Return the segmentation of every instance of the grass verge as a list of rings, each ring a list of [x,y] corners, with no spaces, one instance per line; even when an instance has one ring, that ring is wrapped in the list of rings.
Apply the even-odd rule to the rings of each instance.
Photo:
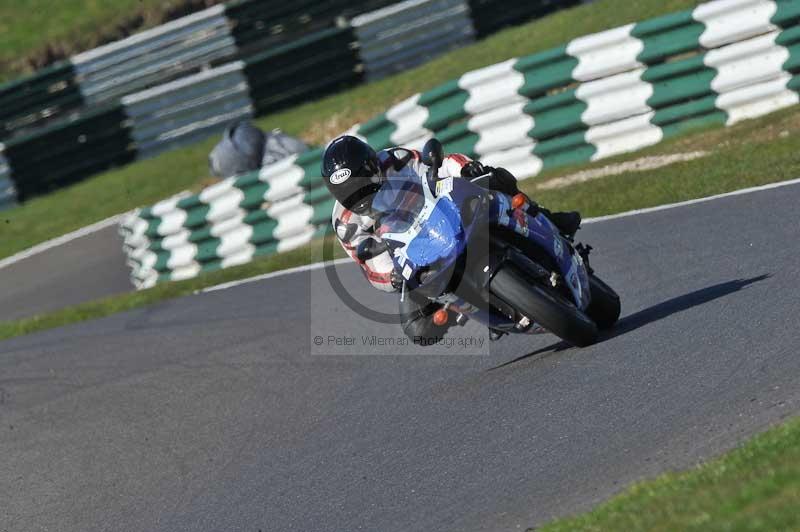
[[[449,53],[416,69],[259,119],[257,123],[266,128],[280,127],[289,133],[299,135],[312,144],[320,144],[354,124],[370,118],[402,99],[457,77],[467,71],[560,45],[573,38],[619,25],[689,8],[697,4],[697,0],[604,0],[559,12],[545,18],[503,31],[475,44]],[[148,205],[187,188],[194,188],[207,180],[207,155],[216,140],[212,138],[189,147],[163,154],[156,158],[139,162],[92,177],[76,185],[30,201],[23,205],[0,213],[0,259],[41,242],[138,206]],[[76,5],[76,1],[68,0],[63,5]],[[0,21],[5,20],[0,10]]]
[[[759,118],[743,122],[732,127],[699,130],[635,153],[611,158],[589,165],[571,167],[545,172],[535,178],[524,181],[521,188],[541,203],[552,209],[580,210],[584,216],[597,216],[677,202],[800,177],[800,152],[797,148],[797,136],[800,132],[800,105]],[[575,171],[633,160],[647,156],[690,152],[688,151],[709,151],[709,155],[699,159],[683,162],[644,172],[628,172],[554,190],[537,190],[536,185],[554,177]]]
[[[102,44],[122,38],[134,32],[158,25],[166,21],[204,8],[223,0],[24,0],[0,0],[0,32],[3,36],[3,45],[0,49],[0,80],[9,80],[55,61]]]
[[[744,122],[733,127],[697,131],[639,152],[617,157],[589,165],[565,169],[566,172],[632,160],[645,156],[704,150],[711,152],[708,156],[646,172],[628,172],[554,190],[538,191],[536,185],[560,174],[554,170],[521,183],[521,188],[542,204],[552,209],[579,209],[584,216],[598,216],[697,198],[800,177],[800,154],[795,137],[800,131],[800,105],[754,120]],[[123,294],[31,318],[0,323],[0,339],[7,338],[80,321],[104,316],[186,294],[213,285],[318,261],[321,256],[319,240],[303,248],[287,253],[256,260],[248,264],[202,275],[190,280],[163,284],[140,292]],[[337,256],[343,256],[336,244]]]
[[[672,530],[709,532],[714,531],[771,531],[800,529],[800,419],[794,419],[753,438],[745,444],[717,459],[686,472],[665,474],[654,479],[633,485],[617,496],[586,514],[553,522],[535,530],[540,532],[605,531],[667,531]]]

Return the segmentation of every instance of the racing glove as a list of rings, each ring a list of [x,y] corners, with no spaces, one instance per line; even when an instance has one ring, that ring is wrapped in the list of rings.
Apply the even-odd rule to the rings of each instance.
[[[471,179],[476,178],[494,171],[493,167],[485,166],[480,162],[476,160],[472,160],[462,167],[461,172],[462,177]]]
[[[402,277],[400,273],[395,270],[391,271],[391,285],[395,290],[400,291],[402,288],[404,282],[404,278]]]
[[[495,168],[481,163],[478,161],[470,161],[461,169],[461,176],[470,180],[482,187],[500,192],[512,196],[520,192],[518,188],[516,178],[506,169],[499,167]]]

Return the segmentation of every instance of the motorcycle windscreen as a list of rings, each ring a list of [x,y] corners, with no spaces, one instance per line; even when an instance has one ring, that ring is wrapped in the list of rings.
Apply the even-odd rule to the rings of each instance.
[[[404,232],[411,226],[418,217],[425,203],[425,199],[421,184],[418,180],[414,180],[407,176],[393,176],[386,179],[372,201],[372,210],[384,216],[380,216],[381,223],[386,223],[391,216],[392,227],[391,232]]]
[[[456,259],[464,244],[460,213],[452,202],[442,199],[438,200],[429,195],[426,200],[420,180],[402,176],[394,176],[386,181],[373,199],[372,209],[382,214],[380,218],[379,236],[391,234],[395,242],[401,241],[407,245],[406,255],[413,263],[415,267],[428,266],[442,259],[448,262]]]
[[[457,259],[465,244],[461,222],[460,214],[453,203],[449,201],[437,201],[426,217],[420,220],[419,232],[409,245],[407,254],[417,266],[438,264],[442,266],[448,266]]]

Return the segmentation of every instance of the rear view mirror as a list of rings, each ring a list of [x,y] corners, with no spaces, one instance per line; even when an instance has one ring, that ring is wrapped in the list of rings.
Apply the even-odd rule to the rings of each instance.
[[[422,162],[432,168],[438,170],[442,163],[444,154],[442,143],[435,138],[432,138],[425,143],[422,152]]]

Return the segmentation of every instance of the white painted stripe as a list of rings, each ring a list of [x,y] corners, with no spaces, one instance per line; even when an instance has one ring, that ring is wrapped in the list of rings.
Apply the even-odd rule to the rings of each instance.
[[[473,115],[491,110],[499,106],[505,106],[509,104],[528,100],[516,92],[525,84],[525,76],[513,68],[518,61],[517,57],[509,60],[461,75],[458,83],[459,87],[468,92],[469,96],[463,107],[468,114]]]
[[[404,12],[414,10],[421,7],[430,2],[430,0],[406,0],[385,7],[356,16],[351,21],[351,25],[356,28],[372,24],[391,17],[396,17]]]
[[[311,241],[316,233],[316,228],[309,225],[303,232],[280,240],[277,246],[277,252],[281,253],[295,249],[304,245]]]
[[[523,179],[531,177],[538,174],[542,170],[543,164],[541,159],[531,152],[535,143],[531,142],[529,146],[523,146],[507,150],[494,152],[486,155],[481,158],[482,162],[490,166],[499,167],[503,167],[519,179]]]
[[[634,210],[616,214],[585,219],[582,223],[587,224],[597,223],[645,214],[689,206],[714,201],[720,199],[748,194],[796,185],[800,185],[800,179],[794,179],[794,180],[772,183],[764,185],[742,189],[734,191],[681,202]]]
[[[135,287],[140,290],[149,288],[153,287],[157,283],[158,275],[156,271],[152,271],[147,274],[147,276],[138,281],[134,281]]]
[[[226,194],[234,187],[235,177],[229,177],[212,185],[210,185],[201,190],[198,196],[199,201],[203,203],[208,203]]]
[[[146,231],[149,226],[147,221],[137,216],[135,211],[124,215],[120,223],[120,233],[124,235],[124,243],[134,248],[139,247],[146,247],[149,243],[149,239],[146,235]],[[124,231],[122,227],[126,228],[128,232]]]
[[[187,218],[187,212],[181,209],[174,208],[174,210],[164,213],[161,217],[161,221],[157,229],[157,233],[162,236],[166,236],[177,233],[182,229]]]
[[[660,127],[654,125],[650,122],[655,113],[651,112],[645,114],[632,117],[602,125],[592,127],[585,134],[586,141],[594,145],[597,150],[590,160],[594,161],[619,154],[635,151],[647,146],[655,145],[663,139],[663,132]]]
[[[171,250],[169,259],[167,260],[166,267],[169,270],[175,270],[179,268],[192,266],[197,264],[195,260],[198,250],[197,245],[193,243],[188,243],[181,247]]]
[[[587,104],[587,108],[583,113],[581,117],[582,122],[590,126],[603,124],[633,116],[649,112],[653,109],[647,105],[647,101],[653,94],[654,90],[651,84],[640,79],[645,69],[639,69],[627,72],[602,79],[581,84],[577,89],[575,94],[577,98]]]
[[[397,129],[391,134],[390,141],[396,145],[402,145],[413,139],[423,136],[432,136],[432,132],[422,126],[430,115],[428,109],[417,104],[421,94],[416,94],[411,97],[390,108],[386,113],[387,119],[396,125]]]
[[[700,44],[706,48],[714,48],[777,29],[770,20],[777,10],[777,5],[772,0],[716,0],[698,6],[693,12],[693,18],[707,26],[699,39]]]
[[[158,98],[166,94],[186,90],[184,89],[195,87],[206,81],[212,80],[219,77],[223,77],[233,73],[241,73],[238,77],[238,82],[246,87],[247,82],[243,73],[244,63],[241,61],[235,61],[213,69],[201,71],[197,74],[179,78],[180,79],[137,92],[125,95],[121,99],[122,106],[132,107],[141,102]]]
[[[124,49],[161,36],[166,35],[199,22],[217,17],[223,27],[227,27],[226,20],[224,16],[225,6],[221,4],[174,20],[144,31],[135,34],[129,37],[83,52],[72,57],[71,62],[78,66],[101,57],[112,54]]]
[[[199,264],[194,262],[186,266],[173,269],[170,274],[170,278],[172,281],[176,281],[188,279],[196,277],[201,271],[201,268]]]
[[[637,57],[644,49],[644,42],[630,35],[635,23],[582,37],[573,40],[567,46],[567,53],[580,61],[573,71],[572,77],[579,81],[588,81],[627,71],[644,65],[637,61]]]
[[[187,229],[183,229],[176,233],[165,237],[161,241],[161,249],[168,250],[176,249],[187,244],[192,233]]]
[[[704,64],[717,70],[717,74],[711,84],[711,89],[720,94],[741,87],[751,85],[758,82],[776,78],[783,74],[782,66],[789,59],[790,53],[785,47],[775,44],[778,32],[773,33],[754,38],[714,50],[709,51],[704,58]]]
[[[234,254],[223,258],[221,262],[221,268],[227,268],[233,266],[247,263],[253,260],[253,258],[255,251],[255,246],[251,244],[247,244],[243,249]]]
[[[601,223],[607,221],[667,210],[708,202],[724,198],[748,194],[795,185],[800,185],[800,179],[793,180],[752,187],[731,192],[649,208],[634,210],[616,214],[585,219],[582,223],[587,224]],[[204,293],[218,291],[245,284],[298,273],[317,270],[328,266],[351,263],[355,264],[351,258],[342,258],[328,262],[320,262],[287,269],[229,282],[202,289],[194,293]]]
[[[212,224],[226,220],[243,212],[239,207],[245,196],[244,192],[240,189],[232,187],[223,194],[218,196],[208,203],[209,209],[205,217],[206,221]]]
[[[528,136],[528,132],[534,127],[534,118],[523,112],[524,102],[516,102],[487,112],[476,115],[469,120],[467,126],[469,130],[478,134],[479,138],[475,145],[475,152],[480,156],[520,146],[533,147],[533,140]]]
[[[400,146],[409,149],[414,149],[418,151],[422,151],[422,149],[427,141],[435,135],[431,134],[429,135],[425,135],[415,138],[409,140]]]
[[[792,74],[784,73],[780,78],[745,87],[721,95],[717,98],[716,106],[728,112],[728,119],[726,125],[732,125],[743,120],[758,117],[783,108],[795,105],[800,103],[800,95],[785,87],[792,78]]]
[[[259,180],[269,184],[269,188],[264,196],[265,201],[273,202],[278,201],[297,194],[301,189],[298,185],[305,175],[303,168],[295,164],[298,156],[293,154],[292,156],[262,168],[259,173]]]
[[[711,85],[713,90],[719,94],[715,106],[728,114],[727,126],[745,119],[761,116],[770,112],[799,103],[800,99],[795,92],[786,88],[793,76],[783,70],[783,66],[790,56],[789,50],[775,42],[780,32],[773,32],[708,52],[703,60],[705,64],[716,69],[717,73]]]
[[[233,230],[228,232],[220,237],[220,243],[216,250],[216,256],[223,258],[236,255],[244,250],[248,245],[253,233],[253,227],[249,225],[243,225]]]
[[[154,204],[151,209],[152,217],[161,217],[175,210],[178,202],[182,199],[191,195],[190,191],[183,191],[175,195],[160,201]]]
[[[210,234],[215,237],[219,237],[229,231],[235,230],[242,225],[247,213],[243,208],[237,215],[219,222],[213,224],[210,228]]]
[[[39,244],[15,254],[0,261],[0,269],[11,265],[41,253],[48,250],[96,232],[118,223],[126,213],[113,216],[88,226],[83,227],[77,230],[47,241]]]
[[[273,237],[278,241],[289,239],[302,233],[306,232],[309,228],[313,229],[310,223],[314,213],[313,207],[306,205],[301,205],[294,210],[281,215],[269,215],[278,221],[277,225],[273,231]]]

